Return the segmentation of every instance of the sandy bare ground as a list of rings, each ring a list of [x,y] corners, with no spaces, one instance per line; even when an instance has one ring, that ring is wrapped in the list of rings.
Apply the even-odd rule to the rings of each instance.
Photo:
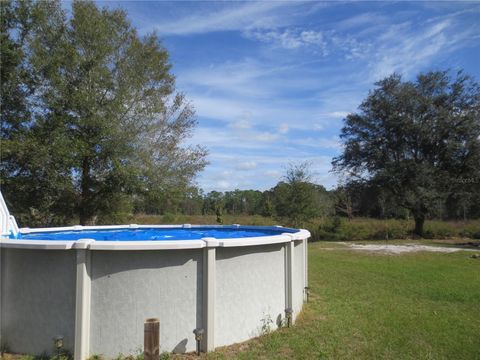
[[[378,252],[386,254],[398,254],[423,251],[446,253],[449,253],[461,251],[478,251],[480,250],[449,247],[445,247],[422,245],[409,244],[403,245],[388,245],[366,244],[354,244],[346,243],[340,243],[348,247],[348,250],[363,251]],[[339,250],[339,248],[331,248],[331,250]]]

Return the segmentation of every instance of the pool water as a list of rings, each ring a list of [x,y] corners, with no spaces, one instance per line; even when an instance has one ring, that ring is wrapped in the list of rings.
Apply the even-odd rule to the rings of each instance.
[[[295,229],[283,228],[274,229],[262,228],[237,228],[203,227],[193,227],[191,228],[151,228],[129,229],[88,230],[79,230],[59,231],[41,232],[21,234],[17,234],[17,239],[34,240],[66,240],[93,239],[99,241],[156,241],[179,240],[198,240],[204,238],[230,239],[235,238],[257,237],[279,235],[283,233],[293,233],[299,231]]]

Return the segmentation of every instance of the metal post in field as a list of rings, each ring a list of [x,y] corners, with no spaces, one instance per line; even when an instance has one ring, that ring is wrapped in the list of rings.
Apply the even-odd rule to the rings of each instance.
[[[160,360],[160,323],[159,319],[155,318],[150,318],[145,321],[144,326],[144,360]]]

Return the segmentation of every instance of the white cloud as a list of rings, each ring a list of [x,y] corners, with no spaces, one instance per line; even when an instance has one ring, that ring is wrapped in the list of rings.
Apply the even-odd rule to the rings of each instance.
[[[278,170],[268,170],[270,171],[266,171],[262,174],[265,176],[273,178],[278,180],[279,179],[282,177],[282,173]]]
[[[278,132],[281,134],[285,134],[289,132],[290,127],[289,127],[288,123],[282,123],[278,128]]]
[[[443,56],[454,51],[459,47],[470,41],[478,29],[468,28],[460,30],[456,25],[452,18],[444,18],[437,21],[429,22],[425,27],[419,29],[418,24],[408,22],[392,25],[379,39],[380,41],[369,65],[371,73],[371,80],[377,80],[395,72],[408,76],[418,72],[421,67],[431,63],[440,54]]]
[[[286,49],[298,49],[298,48],[314,46],[317,50],[321,50],[325,54],[327,53],[326,48],[327,43],[322,32],[313,30],[291,29],[284,29],[286,30],[258,29],[250,29],[244,32],[245,37],[274,45]]]
[[[234,3],[225,2],[222,9],[213,12],[211,8],[203,11],[197,11],[192,15],[181,18],[163,22],[156,25],[155,28],[161,35],[182,35],[204,33],[218,31],[223,31],[242,30],[249,27],[264,28],[268,28],[289,23],[288,17],[282,16],[274,11],[286,7],[298,6],[293,2],[273,1],[265,2],[248,2],[239,6]]]
[[[229,189],[233,186],[232,185],[229,181],[225,180],[221,180],[216,182],[216,186],[217,187],[213,188],[222,191],[224,191]]]
[[[229,61],[217,64],[211,64],[207,67],[203,65],[200,67],[191,67],[183,71],[178,77],[178,81],[179,85],[189,87],[194,86],[200,89],[206,89],[230,93],[241,96],[260,97],[264,98],[274,96],[276,89],[260,82],[262,80],[274,76],[283,70],[282,67],[274,67],[259,63],[249,58],[235,62]],[[252,82],[257,85],[252,87]]]
[[[245,161],[247,162],[242,162],[237,165],[236,168],[236,169],[241,170],[251,170],[256,168],[257,167],[257,163],[253,161]]]
[[[232,149],[265,149],[266,144],[269,141],[258,141],[258,137],[263,136],[258,134],[250,132],[241,132],[226,128],[210,128],[198,127],[190,140],[189,138],[189,143],[194,144],[201,144],[210,148],[226,148],[236,151]]]
[[[229,121],[229,126],[230,128],[242,131],[248,130],[252,128],[252,125],[251,121],[252,117],[252,113],[250,111],[244,110],[240,115],[238,119],[233,119]]]
[[[317,31],[310,30],[308,31],[303,31],[300,33],[300,37],[303,43],[306,44],[319,45],[323,45],[326,43],[323,39],[323,35],[322,33]]]
[[[326,149],[340,150],[342,147],[340,140],[336,135],[332,137],[318,137],[314,138],[314,137],[299,138],[290,140],[290,142],[298,145],[314,147]]]
[[[335,136],[336,137],[328,138],[323,138],[317,139],[319,146],[325,148],[339,150],[342,148],[342,145],[339,138]]]
[[[234,129],[243,129],[241,130],[249,129],[253,126],[252,125],[249,120],[244,119],[240,119],[237,121],[233,121],[230,123],[230,127]]]
[[[342,20],[335,24],[335,28],[341,30],[345,30],[362,27],[368,25],[372,25],[376,26],[381,23],[383,23],[387,20],[386,16],[373,12],[367,12],[352,16],[346,19]]]
[[[273,133],[265,132],[258,132],[256,133],[252,132],[250,133],[244,134],[244,136],[252,139],[255,141],[264,142],[272,142],[278,139],[279,139],[279,135]]]
[[[326,116],[336,118],[345,118],[349,113],[350,112],[342,111],[336,111],[328,113],[327,112]]]
[[[300,114],[305,116],[311,112],[307,109],[302,110],[295,107],[290,108],[284,103],[282,107],[275,106],[274,101],[265,102],[260,99],[236,97],[229,94],[208,97],[203,95],[191,94],[190,97],[195,105],[198,115],[209,118],[217,119],[228,123],[231,127],[239,129],[248,129],[252,127],[251,125],[257,123],[269,123],[275,125],[280,121],[285,122],[296,114]]]

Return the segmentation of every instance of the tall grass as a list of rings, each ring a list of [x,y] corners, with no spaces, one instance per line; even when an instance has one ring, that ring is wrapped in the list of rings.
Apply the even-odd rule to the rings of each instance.
[[[390,219],[384,219],[356,218],[351,220],[342,218],[331,218],[325,220],[312,223],[308,227],[312,233],[312,240],[338,240],[342,241],[355,240],[375,240],[406,239],[413,238],[414,220]],[[425,223],[424,233],[424,237],[428,239],[472,238],[473,239],[480,239],[480,220],[471,220],[466,222],[430,220]]]

